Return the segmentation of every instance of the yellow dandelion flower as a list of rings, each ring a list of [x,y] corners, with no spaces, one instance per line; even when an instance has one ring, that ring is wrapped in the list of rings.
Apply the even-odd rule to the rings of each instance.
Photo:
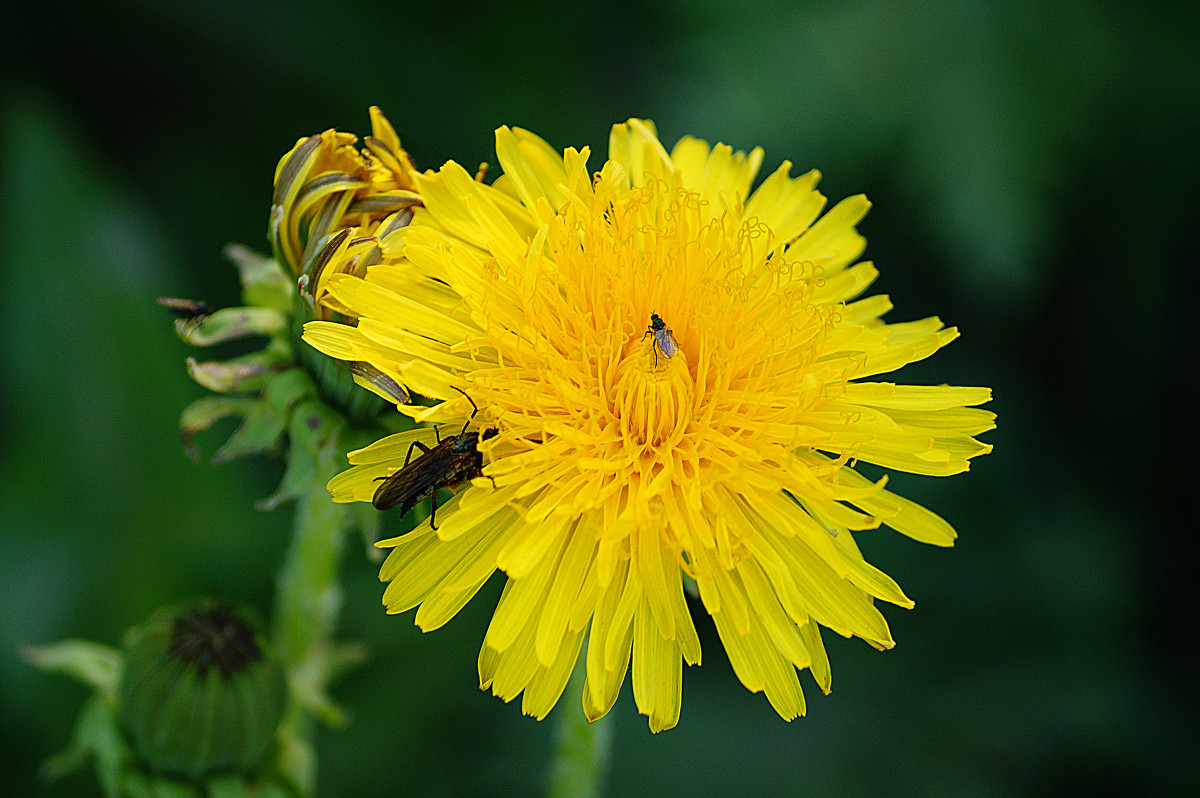
[[[590,720],[609,712],[630,669],[635,701],[654,731],[673,727],[680,718],[682,663],[699,664],[702,653],[685,594],[694,591],[710,615],[739,680],[790,720],[806,711],[797,670],[809,669],[824,692],[830,689],[830,670],[818,626],[886,650],[895,643],[874,600],[913,606],[894,581],[864,560],[851,533],[886,525],[917,540],[947,547],[956,535],[943,519],[856,473],[855,461],[936,477],[959,473],[991,447],[971,437],[993,427],[994,414],[972,407],[990,399],[988,388],[901,385],[870,379],[928,356],[958,336],[937,318],[886,325],[887,297],[858,298],[877,276],[855,226],[869,208],[864,196],[847,198],[824,215],[817,171],[791,178],[787,162],[750,192],[763,156],[685,137],[668,153],[649,121],[631,120],[612,129],[608,160],[597,174],[588,171],[588,149],[557,152],[531,132],[502,126],[495,135],[503,176],[486,186],[454,162],[417,179],[423,203],[383,260],[361,275],[335,274],[328,283],[330,296],[359,319],[356,326],[314,321],[304,338],[330,356],[368,362],[418,393],[443,401],[431,407],[401,406],[399,410],[453,435],[470,416],[483,470],[414,531],[378,545],[392,548],[380,574],[389,613],[417,608],[416,623],[425,631],[444,625],[499,568],[508,578],[478,657],[481,685],[507,701],[523,693],[522,711],[541,719],[555,705],[587,637],[583,707]],[[336,501],[366,501],[423,446],[436,445],[434,429],[393,435],[350,455],[351,467],[328,486]]]

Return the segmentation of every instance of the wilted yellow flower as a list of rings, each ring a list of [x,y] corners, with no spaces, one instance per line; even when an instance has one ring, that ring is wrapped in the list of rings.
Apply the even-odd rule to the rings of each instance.
[[[389,613],[419,607],[415,621],[425,631],[444,625],[498,568],[509,577],[478,657],[481,685],[507,701],[523,693],[523,711],[541,718],[556,704],[587,635],[585,711],[591,720],[608,713],[631,666],[635,701],[655,732],[678,723],[683,661],[698,665],[702,654],[685,595],[692,579],[740,680],[790,720],[806,710],[796,669],[810,669],[822,690],[829,691],[830,670],[817,625],[885,649],[895,644],[873,599],[913,606],[894,581],[863,559],[851,532],[886,525],[918,541],[950,546],[956,534],[944,520],[856,473],[855,461],[942,477],[968,470],[968,460],[991,449],[971,437],[993,427],[993,413],[971,408],[990,399],[988,388],[899,385],[868,380],[930,355],[958,335],[937,318],[886,325],[887,297],[858,298],[877,275],[872,263],[854,263],[866,244],[854,227],[869,208],[864,196],[850,197],[825,214],[816,171],[792,178],[788,161],[750,193],[763,152],[743,153],[688,137],[666,152],[649,121],[632,120],[612,128],[609,159],[595,175],[587,167],[588,149],[557,152],[529,131],[500,127],[495,136],[503,176],[486,186],[453,161],[416,181],[425,206],[383,242],[387,257],[361,274],[336,274],[328,281],[329,296],[358,320],[357,327],[320,321],[307,325],[304,339],[333,357],[368,362],[411,390],[443,401],[431,407],[400,406],[402,412],[456,434],[477,403],[474,427],[499,430],[478,444],[486,464],[480,477],[439,507],[436,521],[378,545],[393,548],[381,571]],[[370,501],[384,478],[402,469],[413,441],[434,445],[434,431],[424,429],[388,437],[349,456],[352,467],[329,483],[335,501]]]
[[[367,267],[383,259],[378,240],[411,220],[411,207],[420,201],[416,188],[416,169],[389,122],[377,106],[370,109],[373,135],[366,137],[362,151],[355,148],[356,136],[331,130],[299,140],[277,165],[269,234],[279,265],[289,267],[300,282],[302,293],[323,310],[322,318],[330,318],[330,311],[343,313],[347,310],[326,296],[325,287],[331,275],[341,272],[364,274]]]

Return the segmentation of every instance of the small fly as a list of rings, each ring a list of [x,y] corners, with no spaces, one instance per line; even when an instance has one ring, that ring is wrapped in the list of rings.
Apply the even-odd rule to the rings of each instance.
[[[167,308],[176,316],[176,324],[181,333],[190,328],[199,326],[205,319],[213,313],[212,308],[203,301],[192,300],[170,297],[158,297],[156,303]]]
[[[669,359],[677,352],[678,346],[673,336],[673,331],[666,328],[665,323],[657,313],[652,313],[649,327],[643,337],[652,336],[652,347],[655,352],[655,365],[657,369],[657,356],[660,351],[665,358]]]
[[[466,397],[474,409],[460,433],[443,440],[438,437],[436,446],[431,448],[416,440],[410,445],[403,468],[387,477],[379,477],[383,482],[375,491],[372,501],[375,508],[382,511],[399,506],[402,514],[406,513],[427,495],[431,496],[432,506],[430,520],[431,528],[436,529],[437,490],[441,488],[455,489],[463,483],[482,474],[483,454],[478,449],[478,444],[497,435],[499,430],[493,428],[478,432],[467,432],[467,428],[479,409],[466,393],[456,388]],[[421,454],[416,460],[412,460],[413,449],[420,449]]]

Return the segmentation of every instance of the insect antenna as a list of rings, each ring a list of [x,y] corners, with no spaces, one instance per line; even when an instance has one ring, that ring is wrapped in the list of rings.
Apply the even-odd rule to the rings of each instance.
[[[465,433],[471,421],[479,411],[478,407],[468,394],[463,390],[454,386],[449,386],[458,391],[466,398],[473,408],[473,412],[469,417],[462,430],[459,434]]]

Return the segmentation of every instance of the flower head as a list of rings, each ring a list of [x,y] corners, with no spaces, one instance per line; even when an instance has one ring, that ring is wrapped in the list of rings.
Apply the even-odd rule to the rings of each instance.
[[[135,751],[151,769],[182,776],[194,781],[216,771],[252,771],[268,755],[286,704],[286,681],[282,667],[267,648],[265,636],[241,614],[220,603],[206,602],[192,606],[165,609],[127,634],[119,693],[120,717]]]
[[[23,650],[27,659],[37,667],[73,677],[92,691],[79,713],[70,748],[44,763],[42,775],[54,780],[93,761],[102,792],[108,796],[189,795],[217,794],[299,796],[310,779],[312,751],[292,730],[296,710],[289,710],[289,684],[274,646],[253,615],[210,599],[161,609],[143,623],[127,631],[123,651],[85,640],[68,640]]]
[[[381,571],[389,613],[419,607],[415,622],[427,631],[447,622],[498,568],[509,577],[478,657],[481,685],[507,701],[523,693],[523,711],[540,718],[554,707],[587,636],[585,711],[592,720],[609,711],[630,668],[636,703],[655,731],[675,726],[680,713],[682,661],[698,665],[702,654],[684,592],[693,582],[740,680],[789,720],[805,712],[797,670],[808,668],[826,692],[831,677],[818,625],[885,649],[895,644],[873,599],[913,606],[894,581],[863,559],[851,533],[885,524],[920,541],[950,546],[955,534],[945,521],[855,472],[855,461],[940,477],[966,471],[969,459],[991,449],[971,437],[993,427],[993,414],[972,407],[990,399],[987,388],[898,385],[869,379],[930,355],[958,335],[935,318],[894,325],[880,320],[892,306],[883,295],[858,299],[877,274],[872,263],[854,263],[866,244],[854,227],[869,208],[865,197],[849,197],[824,215],[815,172],[791,178],[787,161],[751,193],[762,156],[685,137],[668,154],[648,121],[633,120],[613,127],[608,161],[593,175],[586,150],[559,153],[530,132],[502,127],[495,133],[502,176],[487,186],[453,162],[416,180],[425,207],[415,209],[411,224],[382,240],[387,257],[361,274],[335,273],[326,284],[331,299],[359,319],[356,326],[314,321],[304,339],[331,356],[369,363],[416,393],[442,400],[431,407],[399,406],[417,421],[464,425],[474,402],[481,410],[471,423],[498,433],[480,440],[484,475],[438,508],[436,530],[428,523],[380,545],[393,548]],[[413,441],[434,445],[433,429],[393,435],[349,456],[352,467],[329,483],[335,501],[364,501],[405,464]]]

